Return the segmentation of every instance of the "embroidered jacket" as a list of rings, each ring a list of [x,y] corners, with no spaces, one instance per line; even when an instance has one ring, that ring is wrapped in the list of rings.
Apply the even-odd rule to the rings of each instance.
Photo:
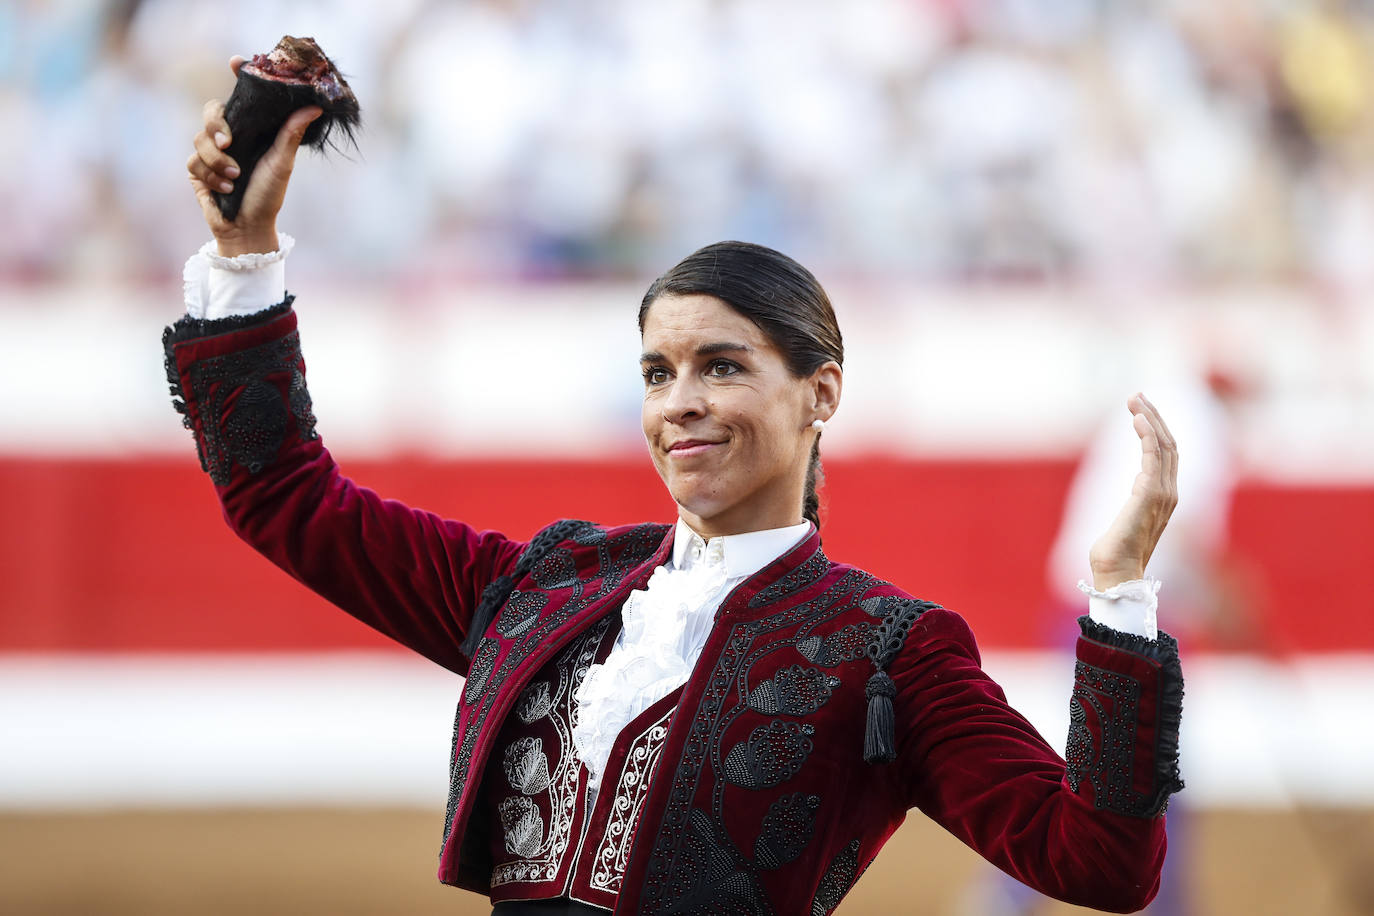
[[[570,746],[573,680],[610,647],[624,600],[670,555],[672,526],[563,524],[529,545],[389,501],[343,478],[317,436],[290,299],[257,316],[209,322],[184,317],[164,335],[170,386],[234,531],[284,570],[357,618],[466,678],[456,716],[439,880],[500,898],[570,896],[623,913],[829,913],[914,806],[1011,875],[1058,899],[1112,911],[1138,910],[1154,896],[1166,844],[1162,812],[1175,790],[1182,683],[1175,642],[1165,634],[1151,642],[1081,620],[1066,765],[982,671],[972,634],[959,616],[823,554],[816,532],[730,592],[688,683],[626,727],[612,752],[602,790],[588,811],[584,772]]]

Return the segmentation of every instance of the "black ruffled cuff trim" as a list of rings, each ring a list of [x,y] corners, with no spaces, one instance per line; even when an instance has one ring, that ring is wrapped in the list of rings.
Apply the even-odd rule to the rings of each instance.
[[[205,338],[238,331],[264,324],[288,312],[291,308],[295,297],[288,293],[282,302],[261,311],[246,315],[236,315],[218,319],[205,319],[184,315],[164,331],[163,339],[164,347],[169,349],[176,344],[191,340]]]
[[[1137,634],[1127,633],[1100,623],[1085,615],[1077,619],[1083,636],[1095,642],[1145,657],[1157,663],[1161,667],[1159,687],[1160,716],[1156,734],[1156,794],[1147,814],[1156,815],[1165,811],[1170,795],[1184,788],[1179,766],[1179,734],[1182,712],[1184,685],[1177,640],[1162,629],[1155,640],[1150,640]]]

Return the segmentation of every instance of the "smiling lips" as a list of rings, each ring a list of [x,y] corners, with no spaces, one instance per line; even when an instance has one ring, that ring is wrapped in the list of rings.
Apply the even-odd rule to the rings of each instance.
[[[688,439],[675,442],[669,446],[668,453],[674,457],[689,457],[703,454],[713,447],[724,443],[702,440]]]

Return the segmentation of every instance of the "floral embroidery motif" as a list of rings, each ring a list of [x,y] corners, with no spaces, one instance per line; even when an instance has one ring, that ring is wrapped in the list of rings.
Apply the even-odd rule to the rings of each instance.
[[[554,549],[535,565],[530,574],[535,584],[540,588],[552,590],[570,587],[577,583],[577,572],[571,551],[564,549]]]
[[[830,698],[833,690],[841,684],[839,678],[814,668],[794,665],[777,672],[773,678],[762,682],[750,692],[748,699],[749,706],[757,712],[767,715],[783,714],[793,716],[804,716],[819,710]]]
[[[515,741],[506,749],[503,768],[511,786],[525,795],[534,795],[547,789],[550,783],[548,759],[543,751],[542,740],[537,737],[523,737]]]
[[[470,704],[482,695],[494,667],[499,651],[499,640],[486,638],[481,643],[470,664],[462,693],[463,701]]]
[[[648,792],[649,785],[661,756],[673,710],[669,709],[655,722],[633,739],[629,746],[604,833],[597,848],[589,881],[593,888],[619,894],[629,858],[635,827]]]
[[[861,841],[855,839],[836,855],[827,868],[820,881],[811,909],[812,916],[826,916],[835,909],[854,884],[858,871],[858,855]]]
[[[557,674],[556,687],[545,680],[525,690],[517,704],[517,718],[545,706],[547,719],[557,735],[558,743],[547,755],[542,741],[535,737],[519,737],[507,747],[503,760],[505,773],[512,787],[530,797],[537,810],[549,811],[548,836],[541,835],[540,842],[532,846],[523,841],[526,836],[513,837],[503,809],[513,799],[505,799],[498,810],[506,833],[506,849],[519,857],[515,861],[499,863],[492,869],[492,887],[517,882],[551,881],[556,876],[569,845],[577,803],[580,765],[571,740],[573,712],[571,697],[588,670],[609,627],[609,617],[598,622],[586,634],[562,651],[552,664]],[[523,820],[516,827],[525,828]]]
[[[525,723],[531,723],[548,715],[552,707],[553,702],[549,681],[540,681],[527,686],[517,702],[515,709],[516,715]]]
[[[873,626],[856,622],[824,637],[813,635],[798,641],[797,650],[808,660],[823,667],[833,667],[862,657],[867,650]]]
[[[534,803],[529,798],[516,796],[505,799],[500,804],[498,809],[505,837],[505,845],[508,852],[526,859],[535,856],[543,844],[543,820]]]
[[[777,720],[753,730],[746,742],[737,745],[729,752],[722,767],[725,778],[732,783],[751,789],[771,788],[790,779],[798,772],[813,749],[814,726]]]
[[[809,843],[814,831],[816,815],[821,801],[820,796],[797,793],[784,796],[773,802],[763,820],[760,834],[755,844],[754,851],[757,864],[766,869],[776,869],[797,859]]]
[[[689,816],[681,867],[675,876],[675,886],[671,898],[674,902],[667,911],[676,914],[691,914],[704,913],[746,916],[771,912],[756,880],[747,869],[722,829],[704,811],[693,809]]]
[[[499,635],[509,638],[517,637],[530,627],[537,620],[538,614],[547,604],[548,598],[545,593],[515,590],[510,594],[497,619],[496,630]]]

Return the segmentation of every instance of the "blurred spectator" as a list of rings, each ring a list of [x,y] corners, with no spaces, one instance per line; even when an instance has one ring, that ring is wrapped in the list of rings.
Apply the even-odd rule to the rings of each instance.
[[[204,98],[228,94],[227,56],[267,50],[283,32],[313,35],[342,64],[363,101],[366,130],[354,161],[308,162],[285,220],[304,239],[297,269],[335,269],[384,280],[430,276],[629,275],[642,278],[699,244],[734,235],[778,246],[833,273],[894,274],[933,281],[1066,279],[1146,285],[1184,280],[1262,282],[1310,278],[1344,289],[1373,280],[1374,171],[1370,168],[1373,12],[1367,4],[1300,0],[1280,4],[1031,0],[871,0],[849,5],[771,0],[607,0],[571,5],[548,0],[398,1],[379,6],[355,0],[238,4],[231,17],[206,0],[29,0],[0,9],[0,129],[11,141],[0,154],[0,207],[20,215],[0,242],[0,275],[11,277],[173,276],[195,233],[195,212],[179,172]]]

